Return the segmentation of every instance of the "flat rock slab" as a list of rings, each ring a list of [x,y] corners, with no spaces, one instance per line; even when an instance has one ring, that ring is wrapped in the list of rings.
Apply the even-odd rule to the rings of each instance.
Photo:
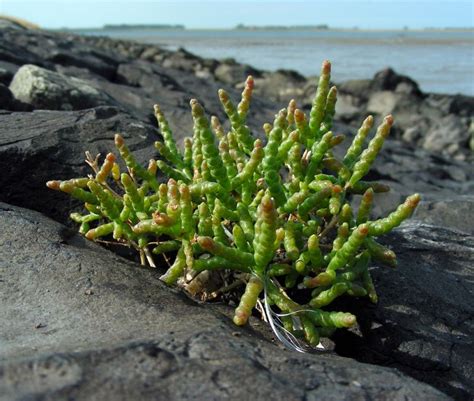
[[[155,127],[140,121],[114,107],[103,106],[88,110],[74,111],[44,111],[9,113],[0,114],[0,169],[5,173],[0,176],[0,201],[6,202],[40,211],[62,222],[66,222],[71,211],[80,204],[64,194],[48,189],[45,185],[48,180],[55,179],[63,180],[78,177],[83,177],[92,172],[84,161],[87,149],[94,156],[100,152],[103,159],[108,152],[118,153],[114,145],[114,134],[120,133],[139,162],[145,165],[149,159],[157,156],[152,143],[161,138]]]
[[[236,328],[229,319],[209,306],[199,305],[163,285],[154,271],[143,269],[85,240],[61,225],[36,212],[0,204],[0,301],[2,308],[0,319],[0,400],[129,400],[133,399],[150,400],[224,399],[241,400],[297,400],[450,400],[448,396],[429,386],[416,381],[393,369],[364,364],[329,353],[299,354],[282,349],[266,340],[254,330]]]

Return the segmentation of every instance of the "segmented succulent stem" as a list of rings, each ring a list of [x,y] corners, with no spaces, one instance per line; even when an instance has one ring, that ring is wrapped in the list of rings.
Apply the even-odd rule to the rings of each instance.
[[[320,136],[321,128],[321,124],[323,121],[326,108],[326,103],[329,90],[330,74],[331,70],[331,66],[330,62],[326,60],[323,63],[315,97],[313,101],[312,107],[310,113],[309,126],[311,131],[312,137],[308,143],[308,147],[312,145],[311,141],[313,138],[317,140]]]
[[[249,280],[246,286],[245,291],[240,300],[238,307],[236,308],[233,320],[236,325],[242,325],[246,324],[250,316],[252,311],[256,304],[259,296],[263,289],[263,284],[262,280],[258,277],[253,275]]]

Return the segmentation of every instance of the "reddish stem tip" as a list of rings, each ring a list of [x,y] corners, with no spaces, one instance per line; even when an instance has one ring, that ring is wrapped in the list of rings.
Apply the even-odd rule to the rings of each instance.
[[[300,122],[304,121],[305,115],[303,111],[299,109],[296,109],[294,112],[295,121]]]
[[[331,64],[329,60],[324,60],[322,64],[322,73],[325,74],[326,74],[330,73],[331,69]]]
[[[358,227],[358,231],[360,235],[368,235],[369,229],[367,224],[363,224]]]
[[[408,206],[414,209],[417,206],[421,199],[421,197],[419,194],[415,194],[407,198],[407,202]]]
[[[51,180],[53,181],[48,181],[46,184],[47,187],[53,190],[60,190],[60,181],[56,180]]]
[[[246,85],[249,89],[253,89],[254,85],[254,80],[253,76],[249,75],[246,80]]]
[[[180,194],[185,196],[190,194],[190,192],[189,187],[185,184],[184,183],[179,186],[179,190]]]
[[[369,202],[372,201],[374,195],[374,191],[373,188],[368,188],[363,195],[364,199]]]
[[[241,326],[245,325],[247,323],[249,316],[249,314],[241,309],[239,308],[237,308],[234,316],[233,321],[236,325]]]
[[[341,186],[336,184],[332,186],[332,191],[334,194],[338,194],[342,192],[342,188]]]
[[[115,134],[114,140],[117,147],[121,147],[124,143],[124,141],[123,137],[119,134]]]
[[[199,246],[200,244],[203,248],[208,250],[212,248],[214,243],[212,239],[210,237],[204,236],[202,237],[198,237],[197,242],[198,240]]]
[[[112,153],[108,153],[106,157],[106,159],[107,161],[112,163],[115,162],[116,158],[114,154]]]
[[[218,91],[218,95],[221,101],[223,102],[227,102],[229,99],[229,97],[227,93],[224,89],[219,89]]]
[[[349,315],[351,316],[346,316],[344,319],[344,321],[347,326],[351,326],[355,325],[357,321],[355,316],[353,315]]]
[[[267,213],[272,211],[274,208],[274,202],[273,198],[267,195],[266,195],[262,198],[261,203],[261,209],[263,213]]]

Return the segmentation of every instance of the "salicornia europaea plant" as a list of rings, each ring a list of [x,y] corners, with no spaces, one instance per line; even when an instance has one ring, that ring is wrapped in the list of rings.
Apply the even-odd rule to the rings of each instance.
[[[161,109],[155,105],[155,112],[163,139],[155,144],[161,158],[150,162],[146,169],[137,162],[119,134],[115,135],[115,145],[128,170],[122,173],[114,155],[110,152],[100,166],[98,159],[87,154],[87,162],[95,172],[90,177],[47,182],[49,188],[63,191],[85,203],[85,214],[73,213],[70,217],[80,225],[80,232],[92,240],[108,237],[135,248],[140,254],[142,264],[155,265],[154,254],[177,255],[162,278],[169,285],[186,281],[185,277],[195,277],[205,271],[226,270],[247,283],[233,320],[238,325],[245,324],[260,298],[265,302],[262,310],[278,337],[288,345],[300,350],[297,338],[303,336],[310,345],[318,344],[320,336],[329,336],[336,328],[353,326],[357,319],[351,314],[324,309],[342,294],[359,297],[365,296],[377,303],[377,296],[368,268],[372,261],[396,266],[396,257],[392,251],[377,242],[376,238],[390,231],[411,215],[420,200],[419,194],[412,195],[385,219],[369,220],[374,193],[389,191],[387,185],[363,181],[389,133],[393,120],[390,115],[385,118],[370,141],[366,144],[373,122],[372,116],[365,119],[342,160],[335,156],[332,150],[344,140],[344,135],[336,135],[331,131],[337,95],[336,87],[330,87],[330,62],[324,61],[315,98],[308,117],[293,101],[276,115],[273,124],[265,124],[266,144],[254,138],[246,123],[254,82],[248,78],[240,101],[236,106],[224,90],[219,90],[219,97],[231,128],[227,133],[216,117],[207,118],[202,106],[194,99],[190,102],[194,125],[193,137],[184,139],[184,150],[179,149]],[[354,211],[351,200],[361,194],[360,206]],[[161,183],[157,178],[158,168],[170,179]]]

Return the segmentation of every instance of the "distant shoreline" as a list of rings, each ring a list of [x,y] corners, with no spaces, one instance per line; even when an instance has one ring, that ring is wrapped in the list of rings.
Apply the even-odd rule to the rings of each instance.
[[[122,30],[148,30],[152,31],[156,30],[163,31],[213,31],[217,32],[238,31],[293,31],[344,32],[474,32],[474,27],[454,28],[391,28],[359,28],[355,27],[351,28],[344,28],[330,27],[326,28],[302,26],[281,27],[277,26],[259,27],[245,27],[223,28],[190,28],[180,25],[169,26],[165,25],[108,25],[103,27],[61,28],[44,28],[53,31],[72,31],[76,32],[99,31]]]

